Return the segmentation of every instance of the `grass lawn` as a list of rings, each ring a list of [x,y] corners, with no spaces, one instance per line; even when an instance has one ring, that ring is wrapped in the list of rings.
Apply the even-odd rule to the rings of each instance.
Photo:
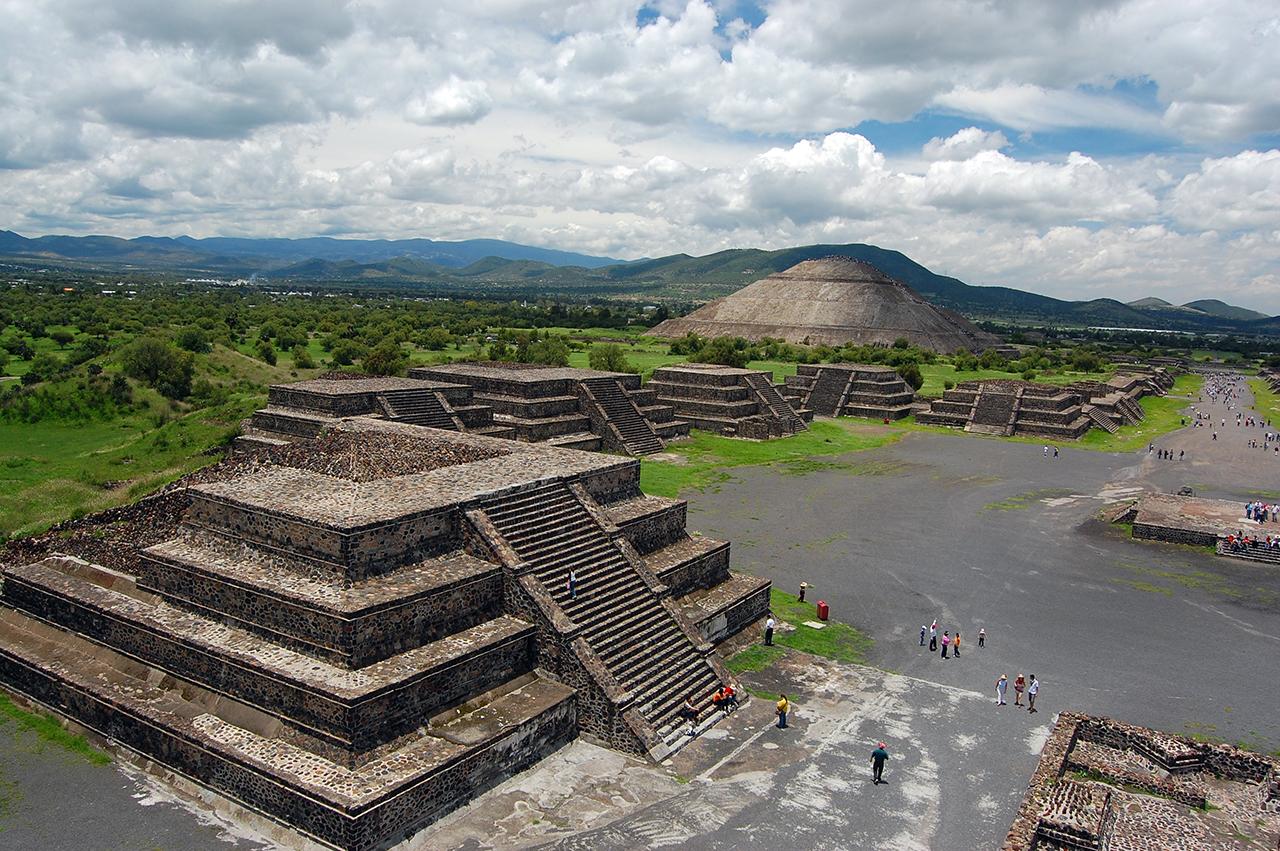
[[[776,464],[789,472],[801,472],[827,465],[817,459],[879,447],[897,440],[902,435],[863,421],[841,419],[815,421],[805,433],[767,441],[754,441],[723,437],[694,429],[689,440],[673,443],[665,453],[677,456],[675,460],[656,460],[645,458],[641,460],[641,487],[647,494],[674,497],[686,489],[701,489],[730,477],[727,470],[734,467]]]
[[[1252,379],[1248,383],[1254,395],[1254,408],[1260,417],[1275,424],[1280,422],[1280,395],[1270,389],[1269,385],[1263,379]]]
[[[799,601],[797,597],[773,588],[770,597],[770,609],[776,618],[795,627],[794,631],[777,631],[774,638],[775,646],[753,645],[741,651],[728,660],[729,669],[739,673],[763,670],[784,654],[784,647],[845,663],[866,664],[866,657],[873,644],[873,640],[852,626],[836,621],[827,621],[824,629],[816,629],[805,625],[806,621],[818,622],[816,604]]]
[[[36,533],[59,521],[132,501],[179,477],[217,460],[217,456],[202,454],[206,448],[222,444],[236,432],[240,420],[261,404],[261,396],[246,395],[220,406],[204,409],[176,418],[157,427],[150,414],[136,414],[120,420],[74,424],[44,423],[0,423],[0,537]]]
[[[57,719],[46,714],[30,712],[18,706],[4,694],[0,693],[0,719],[7,719],[16,724],[19,729],[32,731],[42,742],[56,745],[83,758],[93,765],[106,765],[111,763],[111,757],[90,745],[86,739],[63,728]]]

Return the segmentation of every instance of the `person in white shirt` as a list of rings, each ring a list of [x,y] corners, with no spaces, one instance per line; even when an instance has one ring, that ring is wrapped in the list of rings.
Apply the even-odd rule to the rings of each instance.
[[[1037,712],[1035,704],[1040,684],[1035,675],[1031,673],[1029,684],[1027,690],[1028,702],[1029,700],[1028,708],[1031,713]]]
[[[769,616],[765,624],[764,644],[767,646],[773,645],[773,638],[776,622],[772,616]]]

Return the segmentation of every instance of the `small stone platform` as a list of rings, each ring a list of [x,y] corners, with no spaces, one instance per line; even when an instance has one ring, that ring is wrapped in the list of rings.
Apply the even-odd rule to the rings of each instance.
[[[1245,517],[1243,504],[1238,502],[1158,493],[1142,495],[1127,516],[1133,524],[1133,537],[1137,538],[1201,546],[1215,546],[1221,536],[1233,535],[1242,530],[1249,536],[1263,530],[1262,525]]]
[[[203,472],[144,508],[127,508],[129,527],[145,531],[146,542],[112,548],[110,567],[62,553],[4,566],[0,603],[0,684],[133,751],[324,844],[346,849],[377,848],[405,837],[582,734],[636,756],[663,759],[685,744],[678,710],[691,694],[702,722],[715,723],[709,697],[731,678],[714,646],[767,611],[769,582],[729,573],[729,544],[687,534],[685,502],[641,494],[638,461],[362,417],[336,420],[313,438],[234,458],[224,471]]]
[[[411,378],[468,385],[477,401],[494,409],[494,422],[510,428],[515,439],[527,442],[546,442],[563,447],[592,450],[602,449],[632,455],[645,455],[660,451],[667,442],[687,435],[691,424],[674,416],[674,407],[659,402],[651,389],[642,389],[639,375],[585,369],[491,362],[487,363],[459,363],[410,369]]]
[[[798,410],[780,393],[767,372],[709,364],[686,363],[656,369],[645,389],[655,393],[658,401],[674,408],[677,415],[697,428],[727,436],[761,439],[787,436],[807,429],[806,423],[812,419],[813,412],[803,408]]]
[[[395,377],[374,377],[331,373],[329,377],[271,386],[268,391],[268,404],[243,423],[238,443],[243,448],[272,447],[302,439],[312,439],[344,417],[365,416],[453,431],[463,431],[497,437],[511,437],[514,433],[507,427],[493,422],[493,409],[474,400],[470,388],[462,384]]]
[[[1208,744],[1104,718],[1065,712],[1060,715],[1044,747],[1024,800],[1002,847],[1003,851],[1070,851],[1074,849],[1110,849],[1128,851],[1157,848],[1178,851],[1238,851],[1245,848],[1274,848],[1280,846],[1280,759],[1221,744]]]
[[[797,375],[786,377],[785,386],[779,389],[795,409],[807,409],[820,416],[849,416],[896,420],[911,415],[914,392],[893,367],[862,364],[802,364],[797,367]]]

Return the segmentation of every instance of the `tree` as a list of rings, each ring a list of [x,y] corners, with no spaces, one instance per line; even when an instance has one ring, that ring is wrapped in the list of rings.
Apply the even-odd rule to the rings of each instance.
[[[924,380],[923,376],[918,364],[913,362],[909,362],[896,367],[898,374],[914,391],[918,391],[923,386]]]
[[[695,354],[690,359],[695,362],[720,364],[740,368],[744,368],[751,359],[751,352],[744,346],[738,346],[735,338],[719,337],[707,343]]]
[[[335,343],[331,351],[331,363],[335,366],[344,366],[353,364],[356,360],[365,356],[367,349],[362,345],[353,340],[341,339]]]
[[[195,353],[208,353],[212,347],[207,334],[201,329],[197,327],[187,327],[178,332],[176,339],[177,345],[183,349]]]
[[[69,344],[75,340],[75,333],[66,329],[57,329],[49,333],[50,338],[56,342],[62,348],[66,348]]]
[[[895,349],[906,349],[910,347],[910,341],[904,337],[898,337],[893,342],[892,347]]]
[[[407,360],[407,355],[394,341],[387,339],[377,345],[366,354],[361,363],[362,372],[372,375],[395,375],[402,371]]]
[[[190,391],[194,368],[194,357],[191,353],[178,349],[166,340],[153,337],[143,337],[126,347],[121,354],[121,363],[126,375],[148,384],[167,397],[177,399],[184,398]]]
[[[311,369],[315,367],[315,363],[308,349],[302,345],[296,345],[292,351],[292,356],[295,368],[302,369]]]
[[[525,352],[525,362],[558,366],[567,366],[569,359],[569,348],[564,339],[559,337],[547,337],[530,343]]]
[[[597,344],[592,347],[589,354],[589,364],[592,369],[604,371],[634,373],[638,371],[626,358],[624,351],[620,345],[615,343],[607,343],[605,344]]]
[[[259,340],[256,351],[259,358],[270,365],[274,366],[277,362],[277,357],[275,349],[269,339],[263,338]]]
[[[109,349],[108,343],[102,338],[91,336],[85,336],[70,354],[70,362],[74,364],[84,363],[105,354]]]

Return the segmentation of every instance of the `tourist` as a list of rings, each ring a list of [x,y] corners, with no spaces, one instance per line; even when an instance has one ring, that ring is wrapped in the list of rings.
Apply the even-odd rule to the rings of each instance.
[[[938,625],[936,619],[932,622],[929,632],[930,637],[929,642],[929,652],[936,652],[938,648],[937,645],[937,629]]]
[[[773,638],[776,625],[776,621],[771,614],[767,619],[765,624],[764,643],[767,646],[773,646]]]
[[[799,588],[799,594],[798,598],[799,602],[805,602],[806,591],[809,587],[807,582],[801,581]]]
[[[1020,672],[1015,678],[1014,684],[1015,696],[1015,706],[1022,706],[1021,699],[1023,693],[1025,689],[1025,680],[1023,675]]]
[[[1002,706],[1007,705],[1006,698],[1008,683],[1008,679],[1006,674],[1001,674],[995,683],[997,694],[997,699],[996,704]]]
[[[1180,450],[1178,460],[1181,461],[1184,459],[1185,455],[1185,450]]]
[[[953,653],[955,658],[960,658],[961,635],[959,630],[953,640]]]
[[[978,636],[978,644],[979,648],[985,647],[985,636],[986,638],[985,628],[980,628]]]
[[[738,702],[736,695],[736,691],[731,684],[725,684],[721,692],[721,698],[720,707],[726,716],[736,708]]]
[[[882,782],[882,776],[885,763],[889,757],[886,748],[886,743],[879,742],[877,748],[872,751],[870,756],[873,772],[873,784],[877,785]]]
[[[1034,674],[1031,674],[1029,684],[1027,690],[1028,702],[1028,708],[1030,713],[1034,713],[1038,711],[1035,707],[1035,702],[1039,687],[1039,683]]]
[[[1043,454],[1046,459],[1049,455],[1049,447],[1050,446],[1046,445],[1043,448]]]
[[[926,640],[927,627],[925,625],[921,625],[920,630],[920,646],[925,646]]]
[[[1059,456],[1059,451],[1058,447],[1055,446],[1053,449],[1053,456],[1056,460]]]
[[[790,704],[785,694],[782,694],[776,704],[777,726],[780,730],[787,728],[787,716],[790,709]]]
[[[946,659],[948,658],[948,651],[951,641],[949,634],[949,631],[944,631],[941,641],[941,658]]]
[[[687,735],[692,736],[696,735],[696,729],[698,714],[697,710],[693,701],[694,697],[691,693],[686,699],[680,711],[680,717],[690,723],[690,727],[688,731]]]
[[[576,600],[577,588],[577,584],[576,571],[572,568],[568,572],[567,588],[570,600]]]

